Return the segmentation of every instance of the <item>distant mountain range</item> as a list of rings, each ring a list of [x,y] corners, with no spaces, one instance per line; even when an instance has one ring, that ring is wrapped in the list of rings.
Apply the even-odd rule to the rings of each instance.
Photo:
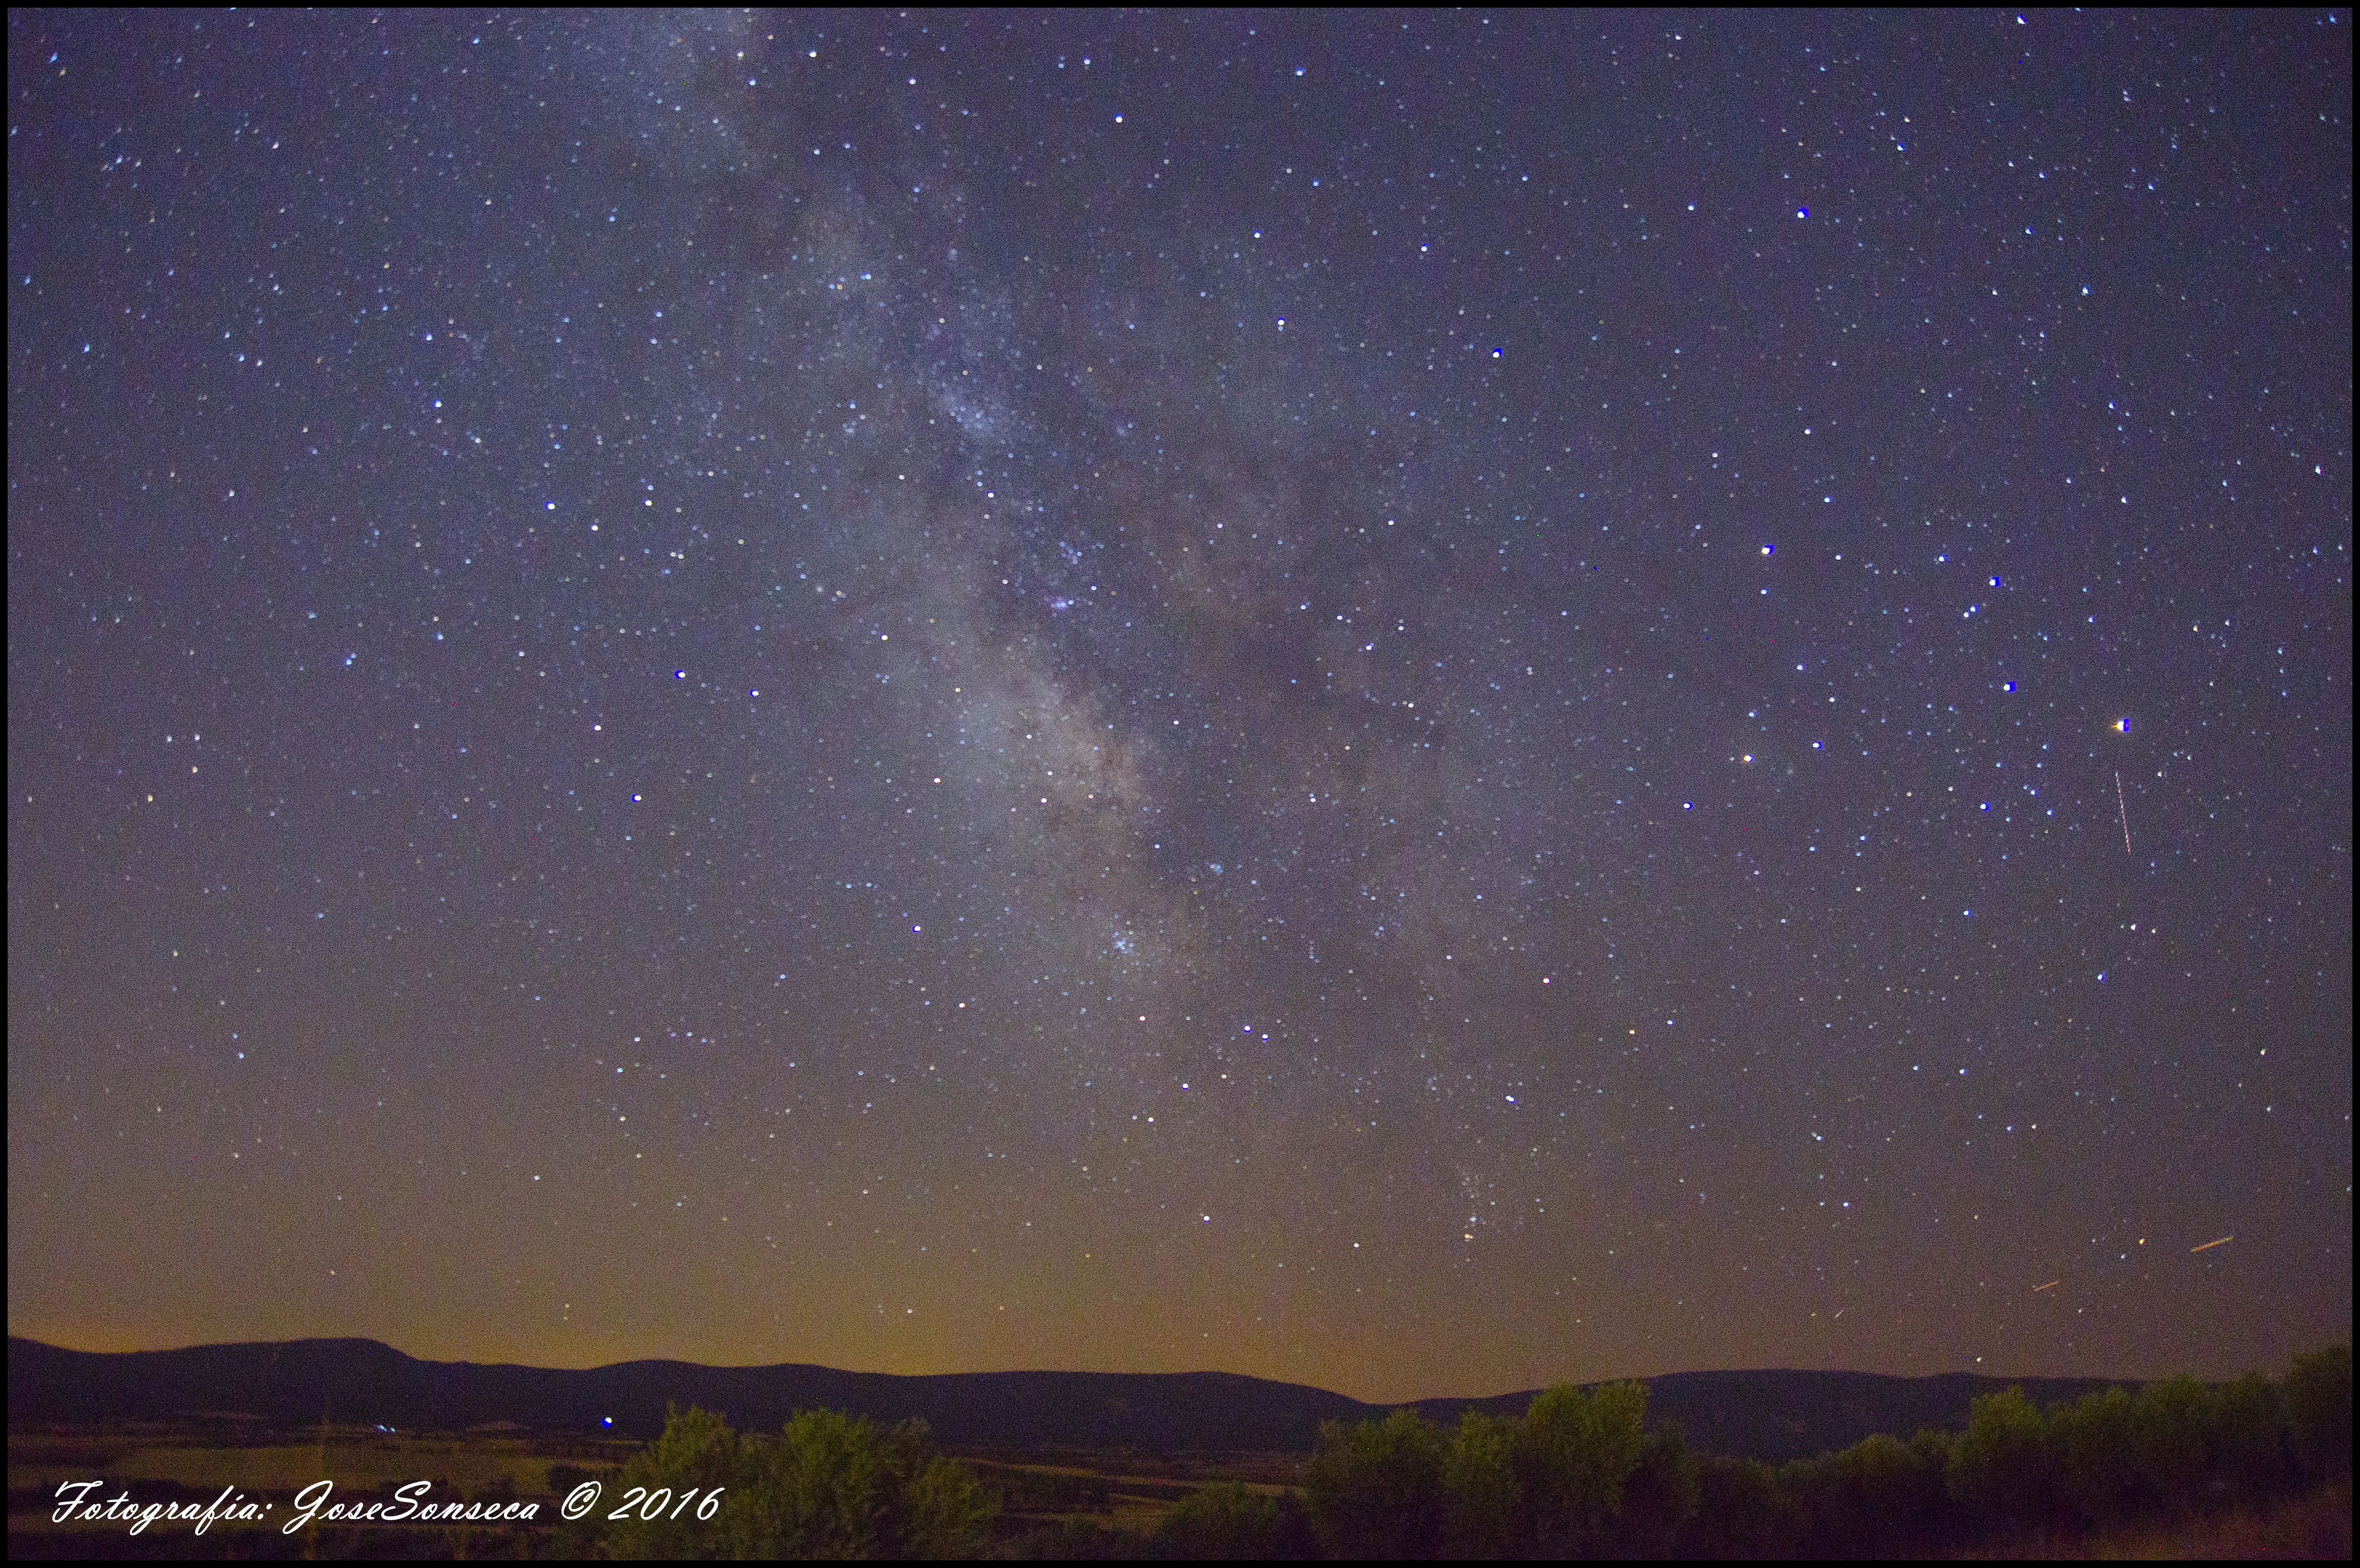
[[[923,1416],[942,1445],[957,1451],[1069,1449],[1153,1452],[1309,1452],[1323,1421],[1368,1420],[1389,1410],[1316,1388],[1226,1373],[1001,1372],[904,1377],[793,1365],[724,1368],[673,1361],[636,1361],[581,1371],[418,1360],[372,1339],[324,1339],[114,1354],[76,1352],[12,1336],[7,1345],[6,1399],[9,1430],[61,1423],[242,1419],[282,1430],[322,1421],[448,1432],[503,1423],[535,1434],[652,1438],[672,1402],[718,1411],[741,1431],[776,1431],[794,1410],[823,1407],[865,1414],[885,1423]],[[2106,1384],[2088,1379],[2005,1379],[1960,1374],[1908,1378],[1862,1373],[1769,1370],[1677,1374],[1648,1379],[1650,1419],[1680,1421],[1695,1449],[1780,1462],[1848,1445],[1871,1433],[1963,1427],[1973,1397],[2019,1384],[2039,1404],[2071,1399]],[[1415,1408],[1449,1424],[1467,1408],[1519,1415],[1536,1390],[1489,1399],[1422,1400]]]

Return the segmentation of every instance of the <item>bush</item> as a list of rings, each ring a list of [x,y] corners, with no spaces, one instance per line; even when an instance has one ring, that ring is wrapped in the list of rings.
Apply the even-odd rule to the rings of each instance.
[[[1465,1411],[1445,1455],[1443,1480],[1447,1498],[1446,1536],[1449,1555],[1464,1558],[1499,1557],[1513,1553],[1523,1530],[1523,1487],[1515,1468],[1514,1453],[1519,1435],[1519,1423],[1476,1410]]]
[[[1412,1410],[1394,1410],[1383,1422],[1363,1421],[1348,1430],[1338,1422],[1323,1423],[1317,1451],[1306,1474],[1306,1500],[1317,1534],[1332,1555],[1347,1558],[1431,1559],[1440,1547],[1444,1515],[1442,1445],[1432,1426]]]
[[[2294,1478],[2297,1468],[2291,1457],[2287,1408],[2282,1389],[2258,1372],[2250,1373],[2212,1391],[2208,1440],[2210,1457],[2206,1485],[2207,1497],[2224,1495],[2238,1501],[2258,1502],[2278,1492]]]
[[[888,1513],[909,1475],[871,1422],[828,1410],[798,1411],[785,1425],[776,1450],[753,1467],[739,1506],[754,1514],[756,1537],[776,1548],[766,1555],[800,1558],[871,1559],[886,1555],[890,1530]]]
[[[927,1559],[971,1558],[981,1555],[989,1542],[990,1528],[1000,1510],[997,1500],[966,1465],[947,1457],[929,1457],[903,1489],[899,1546],[902,1556]]]
[[[2351,1476],[2354,1436],[2352,1347],[2347,1344],[2295,1358],[2283,1388],[2293,1448],[2307,1475],[2320,1480],[2344,1479]]]
[[[546,1474],[545,1492],[562,1497],[582,1483],[595,1478],[595,1472],[566,1462],[550,1465]]]
[[[1091,1519],[1071,1519],[1038,1527],[1004,1544],[997,1553],[1018,1561],[1146,1561],[1156,1557],[1156,1542],[1131,1530],[1110,1528]]]
[[[1382,1423],[1328,1424],[1306,1476],[1308,1505],[1322,1542],[1338,1557],[1379,1557],[1566,1555],[1597,1550],[1667,1551],[1698,1499],[1697,1466],[1677,1430],[1648,1437],[1644,1431],[1645,1388],[1638,1383],[1619,1383],[1588,1391],[1562,1385],[1535,1397],[1520,1422],[1469,1411],[1448,1441],[1413,1410],[1396,1411]]]
[[[1153,1539],[1158,1551],[1165,1555],[1191,1560],[1278,1560],[1302,1558],[1317,1547],[1301,1518],[1276,1497],[1252,1490],[1241,1482],[1221,1481],[1183,1498],[1165,1517]]]
[[[2130,1517],[2140,1505],[2140,1486],[2133,1440],[2132,1399],[2122,1388],[2087,1394],[2075,1405],[2056,1407],[2049,1416],[2049,1446],[2057,1475],[2060,1506],[2080,1525],[2096,1527],[2109,1526]]]
[[[934,1454],[923,1422],[908,1422],[887,1432],[868,1420],[825,1410],[798,1411],[772,1443],[742,1440],[716,1415],[693,1409],[672,1411],[663,1435],[623,1466],[607,1506],[619,1505],[633,1486],[672,1502],[723,1487],[720,1505],[712,1519],[698,1519],[694,1506],[679,1516],[611,1523],[604,1543],[608,1555],[635,1558],[792,1557],[852,1558],[973,1556],[982,1552],[997,1506],[964,1465]]]
[[[1972,1402],[1968,1430],[1951,1447],[1946,1477],[1949,1493],[1972,1517],[2018,1528],[2041,1522],[2047,1515],[2052,1494],[2043,1418],[2018,1386],[1999,1393],[1976,1397]]]
[[[2136,1465],[2149,1506],[2167,1517],[2191,1509],[2201,1499],[2212,1458],[2212,1393],[2192,1377],[2183,1376],[2145,1385],[2132,1401],[2132,1435]]]
[[[1680,1550],[1692,1558],[1724,1560],[1795,1558],[1802,1555],[1803,1524],[1792,1490],[1769,1465],[1756,1460],[1715,1455],[1699,1466],[1699,1507],[1681,1534]]]
[[[1939,1433],[1922,1432],[1908,1444],[1886,1434],[1876,1434],[1837,1453],[1788,1465],[1780,1475],[1808,1519],[1807,1547],[1823,1556],[1852,1558],[1901,1556],[1927,1550],[1938,1538],[1946,1512],[1949,1445]]]
[[[637,1518],[607,1524],[604,1544],[608,1556],[630,1559],[715,1558],[733,1556],[730,1526],[743,1510],[735,1491],[742,1491],[743,1445],[739,1437],[718,1415],[693,1407],[684,1410],[672,1407],[661,1437],[627,1462],[597,1505],[596,1518],[623,1506],[636,1486],[650,1499],[662,1496],[662,1511],[692,1489],[701,1496],[714,1487],[723,1488],[723,1504],[715,1520],[698,1521],[693,1507],[683,1519]]]
[[[1582,1552],[1621,1508],[1624,1486],[1642,1460],[1646,1392],[1644,1384],[1625,1382],[1603,1385],[1587,1392],[1565,1384],[1545,1390],[1528,1408],[1515,1452],[1516,1465],[1531,1519],[1531,1539],[1538,1549],[1552,1555]]]
[[[1618,1510],[1603,1536],[1602,1554],[1629,1559],[1655,1559],[1675,1556],[1683,1529],[1697,1510],[1700,1500],[1699,1464],[1688,1447],[1684,1430],[1676,1422],[1666,1422],[1645,1435],[1636,1466],[1623,1484]]]

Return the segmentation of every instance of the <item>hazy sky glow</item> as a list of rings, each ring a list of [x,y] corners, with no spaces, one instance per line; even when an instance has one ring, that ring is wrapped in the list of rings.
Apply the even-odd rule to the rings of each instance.
[[[1715,1367],[2226,1375],[2348,1334],[2352,1312],[2352,61],[2348,15],[1577,17],[51,16],[8,18],[8,1327],[82,1349],[362,1334],[429,1356],[581,1366],[650,1356],[894,1370],[1226,1368],[1386,1399]]]

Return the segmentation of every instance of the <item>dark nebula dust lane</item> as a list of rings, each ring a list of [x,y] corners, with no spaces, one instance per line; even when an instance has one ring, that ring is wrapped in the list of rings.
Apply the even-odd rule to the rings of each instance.
[[[1229,1368],[1389,1399],[1718,1367],[2233,1375],[2347,1333],[2351,1313],[2351,58],[2347,13],[2217,18],[726,16],[10,17],[8,1110],[10,1331],[85,1349],[370,1334],[420,1356],[578,1367],[646,1356],[894,1370]]]

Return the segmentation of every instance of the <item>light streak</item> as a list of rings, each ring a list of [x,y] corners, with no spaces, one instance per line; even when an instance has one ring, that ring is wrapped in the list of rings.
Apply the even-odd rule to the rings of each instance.
[[[2234,1240],[2234,1234],[2191,1247],[2191,1253],[2199,1253],[2219,1246],[2224,1245]]]
[[[2126,855],[2132,855],[2131,838],[2127,825],[2126,806],[2119,769],[2114,776],[2117,786],[2118,806],[2125,845]]]
[[[2060,1283],[2061,1279],[2053,1279],[2046,1283],[2032,1288],[2035,1293],[2051,1289]]]

